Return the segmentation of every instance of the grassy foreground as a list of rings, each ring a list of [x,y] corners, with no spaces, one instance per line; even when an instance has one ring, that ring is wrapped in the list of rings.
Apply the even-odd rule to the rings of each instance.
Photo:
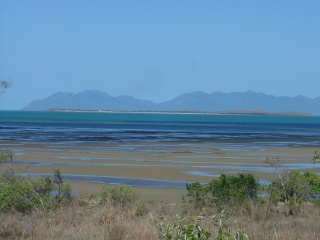
[[[175,230],[183,231],[184,226],[191,226],[196,216],[202,215],[201,225],[205,230],[210,224],[213,235],[210,239],[242,239],[240,238],[229,238],[225,235],[221,238],[217,238],[220,228],[225,233],[232,233],[241,232],[248,236],[248,239],[320,239],[320,207],[318,203],[307,203],[302,206],[298,214],[291,216],[286,216],[284,206],[269,205],[262,202],[250,202],[244,206],[234,209],[224,209],[221,215],[221,209],[213,207],[206,207],[199,205],[180,202],[180,204],[166,203],[141,202],[137,195],[131,196],[130,193],[123,197],[124,201],[110,197],[107,190],[104,195],[82,197],[63,204],[54,210],[46,212],[39,210],[24,214],[14,211],[0,214],[0,239],[109,239],[115,240],[126,239],[185,239],[183,238],[169,238],[168,233]],[[196,239],[206,239],[204,238],[192,238]],[[166,231],[167,235],[163,236]],[[167,231],[163,230],[167,227]]]

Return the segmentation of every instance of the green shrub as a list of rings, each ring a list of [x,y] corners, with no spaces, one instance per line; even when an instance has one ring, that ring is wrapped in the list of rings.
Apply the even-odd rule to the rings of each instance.
[[[0,188],[0,212],[7,212],[13,209],[17,211],[25,213],[31,211],[35,206],[37,201],[36,201],[34,193],[32,186],[28,184],[20,179],[14,176],[8,176],[4,175],[1,179]]]
[[[197,182],[195,183],[187,184],[187,188],[188,192],[187,197],[189,198],[189,202],[194,203],[215,204],[213,205],[222,206],[226,205],[231,206],[236,206],[240,205],[244,203],[248,200],[252,200],[257,198],[257,194],[259,187],[258,179],[250,174],[239,174],[236,176],[229,176],[222,174],[219,178],[211,181],[207,184],[203,185]]]
[[[139,217],[145,216],[149,211],[150,209],[149,210],[150,205],[149,207],[145,202],[139,200],[139,202],[138,200],[135,206],[135,215]]]
[[[313,199],[316,195],[320,193],[320,178],[317,174],[310,172],[306,172],[302,173],[295,171],[289,172],[291,173],[280,175],[278,180],[274,181],[269,185],[268,190],[271,196],[271,200],[275,203],[284,202],[287,209],[287,214],[292,214],[298,210],[300,205],[305,202]]]
[[[0,164],[4,162],[7,162],[8,160],[12,160],[13,156],[13,152],[10,150],[0,150]]]
[[[209,187],[209,193],[214,203],[218,205],[222,205],[226,204],[231,205],[239,205],[243,204],[247,200],[252,199],[256,199],[259,186],[258,179],[253,176],[254,175],[248,174],[238,174],[238,176],[227,176],[223,174],[216,180],[212,180],[209,184],[208,189]]]
[[[54,177],[46,177],[34,179],[26,179],[22,177],[8,174],[3,174],[0,179],[0,212],[7,212],[13,210],[24,213],[28,213],[35,209],[40,210],[46,211],[54,209],[63,201],[71,199],[71,187],[67,184],[63,184],[60,190],[58,189]]]
[[[106,205],[109,201],[112,205],[119,207],[124,210],[127,209],[131,209],[136,206],[136,205],[140,200],[140,194],[130,187],[122,185],[118,186],[112,187],[102,187],[102,189],[100,192],[100,194],[102,198],[102,203]]]
[[[209,222],[206,227],[203,225],[206,225],[203,221],[205,218],[204,213],[198,216],[193,218],[192,223],[187,224],[185,218],[179,217],[178,215],[178,220],[171,224],[167,223],[164,218],[160,218],[160,222],[155,221],[154,223],[157,229],[159,239],[170,240],[206,240],[210,239],[221,240],[233,239],[242,240],[249,239],[247,235],[243,232],[239,226],[232,227],[234,228],[232,229],[227,222],[231,220],[223,214],[219,214],[214,216],[211,222]],[[213,230],[216,229],[216,231]]]
[[[313,162],[315,163],[319,163],[320,161],[320,153],[317,151],[314,152]]]
[[[320,194],[320,178],[317,174],[312,172],[307,171],[303,173],[299,173],[301,174],[301,178],[308,182],[309,188],[310,197],[315,199],[316,195]]]
[[[205,204],[207,200],[207,196],[208,192],[209,189],[207,184],[205,185],[202,184],[198,182],[193,182],[195,183],[187,183],[186,186],[187,192],[188,190],[187,196],[189,199],[189,203],[195,202],[196,203],[201,203]]]

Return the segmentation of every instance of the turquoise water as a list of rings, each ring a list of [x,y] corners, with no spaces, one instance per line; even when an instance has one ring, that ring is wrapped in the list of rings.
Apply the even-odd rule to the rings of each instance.
[[[95,112],[38,112],[16,111],[0,111],[0,129],[1,133],[0,140],[20,140],[74,142],[121,142],[144,141],[191,141],[241,139],[248,140],[253,139],[257,140],[270,139],[287,142],[308,142],[319,141],[320,137],[320,117],[306,116],[269,116],[247,115],[222,115],[200,114],[173,114],[151,113],[117,113]]]
[[[320,125],[320,116],[282,116],[260,115],[224,115],[202,114],[193,114],[147,113],[119,113],[97,112],[50,112],[34,111],[36,112],[28,111],[0,111],[0,122],[17,122],[60,123],[146,123],[144,122],[152,123],[167,122],[165,123],[192,124],[201,124],[224,123],[252,123],[295,124],[311,124]]]

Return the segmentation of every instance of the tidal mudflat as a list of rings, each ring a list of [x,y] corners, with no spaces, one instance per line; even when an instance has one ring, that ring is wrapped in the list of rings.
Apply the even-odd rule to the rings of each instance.
[[[283,144],[279,142],[230,141],[223,142],[211,141],[164,142],[91,143],[59,143],[23,141],[17,142],[1,142],[1,148],[11,149],[15,155],[11,166],[17,172],[26,176],[35,176],[51,174],[54,169],[59,169],[66,180],[70,182],[77,194],[97,194],[102,184],[123,184],[139,188],[146,200],[169,200],[181,199],[181,195],[185,193],[185,183],[198,181],[205,183],[223,174],[251,173],[260,178],[263,184],[277,177],[275,171],[265,164],[266,158],[279,159],[284,169],[291,170],[320,172],[320,164],[314,165],[312,161],[313,153],[317,149],[317,145],[301,143],[297,144]]]

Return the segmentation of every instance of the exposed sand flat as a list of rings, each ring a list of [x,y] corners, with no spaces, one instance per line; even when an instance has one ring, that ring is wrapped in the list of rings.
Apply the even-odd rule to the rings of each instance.
[[[186,194],[187,192],[185,189],[155,188],[134,187],[141,195],[143,200],[148,201],[177,202],[181,202],[182,196]],[[102,186],[108,186],[104,184],[91,183],[83,182],[69,182],[72,186],[74,192],[78,193],[81,195],[94,195],[98,193],[102,188]]]
[[[196,142],[134,143],[96,143],[67,144],[47,143],[0,142],[1,148],[11,149],[15,154],[14,161],[12,166],[18,173],[30,173],[51,174],[54,169],[59,169],[64,175],[103,176],[120,177],[138,179],[148,179],[159,180],[180,181],[183,187],[186,182],[207,182],[223,173],[230,174],[235,174],[239,172],[251,173],[265,180],[273,180],[276,176],[272,169],[266,167],[265,162],[267,158],[279,159],[285,164],[285,168],[303,171],[308,170],[320,173],[320,165],[312,165],[312,159],[315,146],[289,146],[258,144],[253,144],[239,141],[235,143],[227,142],[222,143],[214,142]],[[185,193],[185,189],[156,188],[150,183],[149,187],[138,187],[147,200],[176,200],[178,195]],[[92,177],[89,183],[88,178],[71,182],[76,193],[83,194],[94,194],[98,192],[101,186],[98,180]]]

